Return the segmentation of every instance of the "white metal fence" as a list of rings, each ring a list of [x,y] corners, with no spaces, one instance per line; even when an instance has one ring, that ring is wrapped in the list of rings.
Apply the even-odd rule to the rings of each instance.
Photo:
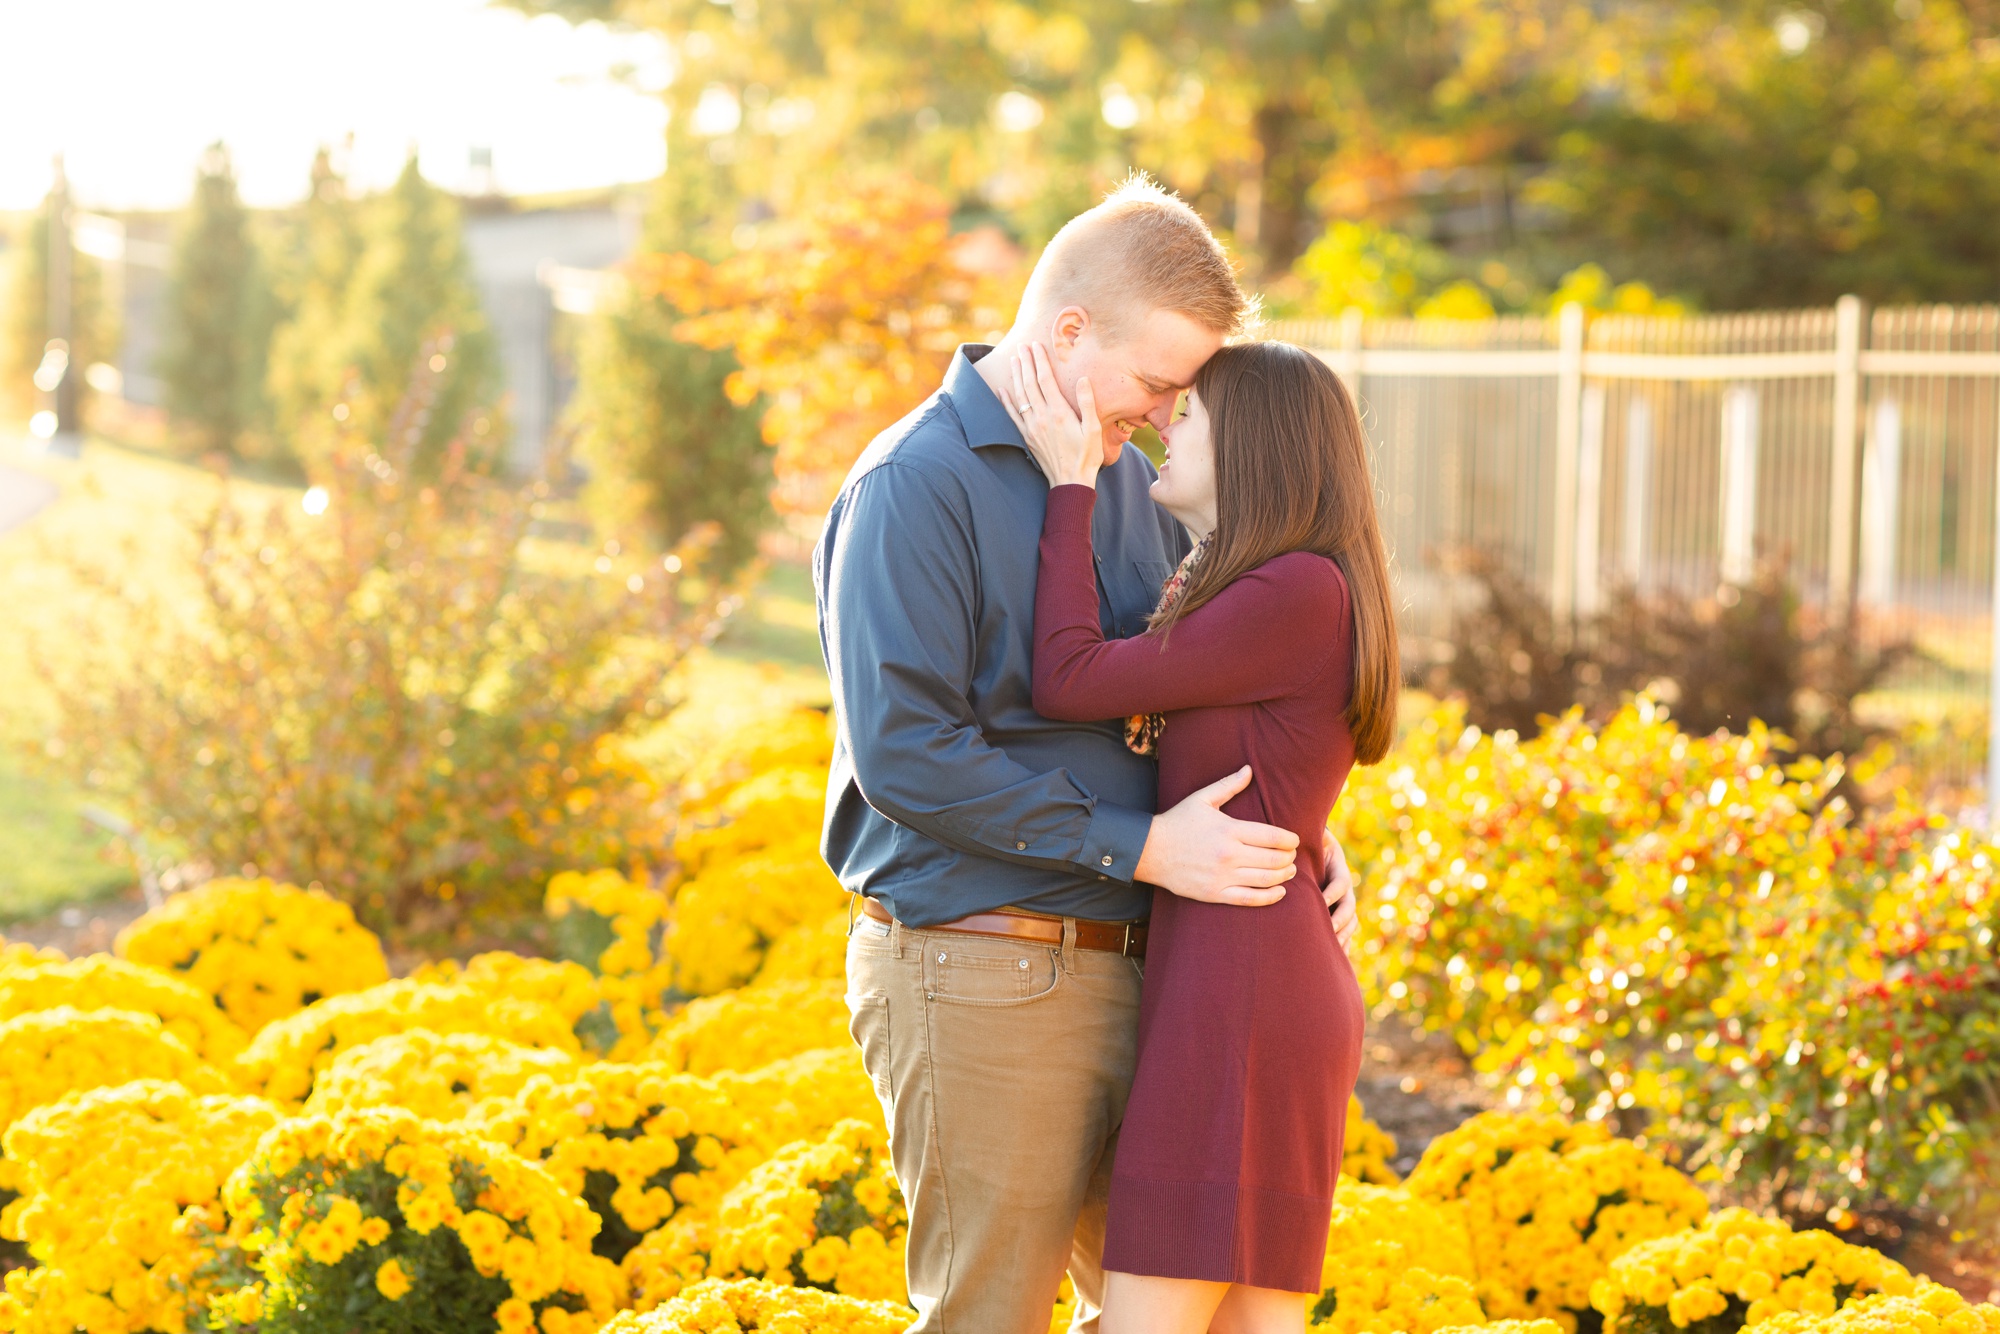
[[[1449,548],[1476,547],[1503,558],[1544,592],[1559,618],[1588,617],[1617,583],[1695,593],[1746,580],[1760,556],[1784,556],[1804,602],[1821,616],[1852,621],[1862,640],[1913,639],[1924,651],[1871,706],[1908,720],[1996,727],[1996,531],[2000,531],[2000,306],[1879,308],[1846,297],[1831,309],[1675,318],[1561,316],[1469,322],[1346,319],[1273,324],[1267,334],[1315,348],[1356,391],[1372,439],[1411,651],[1422,657],[1445,638],[1457,590],[1434,558]],[[1995,763],[1988,790],[2000,794],[2000,744],[1983,747],[1975,737],[1962,746],[1961,768],[1976,771],[1984,748]]]

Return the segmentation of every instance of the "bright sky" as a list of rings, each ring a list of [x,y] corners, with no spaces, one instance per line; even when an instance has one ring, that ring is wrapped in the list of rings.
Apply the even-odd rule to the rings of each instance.
[[[481,0],[0,0],[0,210],[33,207],[48,190],[52,155],[62,151],[77,201],[90,209],[171,208],[186,202],[201,149],[220,138],[231,149],[243,193],[254,206],[285,203],[303,195],[315,146],[355,136],[349,174],[364,188],[392,181],[412,144],[429,179],[451,189],[466,184],[470,148],[490,146],[499,189],[514,195],[650,179],[664,169],[664,107],[653,95],[670,77],[667,49],[657,38],[491,8]]]

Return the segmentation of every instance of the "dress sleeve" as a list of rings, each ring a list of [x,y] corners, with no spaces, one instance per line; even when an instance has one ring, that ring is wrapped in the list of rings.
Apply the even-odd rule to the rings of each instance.
[[[1180,619],[1165,640],[1149,635],[1106,641],[1099,625],[1095,570],[1090,538],[1095,491],[1087,486],[1067,485],[1051,489],[1040,548],[1033,673],[1033,701],[1037,711],[1052,719],[1086,721],[1195,707],[1250,703],[1294,694],[1316,679],[1350,640],[1346,586],[1331,563],[1307,552],[1281,557],[1237,579],[1211,601]]]

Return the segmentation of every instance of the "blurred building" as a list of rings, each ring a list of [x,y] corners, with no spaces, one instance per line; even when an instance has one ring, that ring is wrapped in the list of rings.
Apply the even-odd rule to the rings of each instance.
[[[585,200],[541,207],[520,205],[483,191],[466,201],[465,243],[484,308],[500,353],[511,436],[508,457],[511,468],[525,473],[537,467],[574,388],[574,367],[560,329],[562,313],[588,313],[607,280],[606,271],[632,252],[641,234],[641,199],[608,191]],[[107,296],[117,312],[120,341],[116,364],[93,376],[91,387],[104,397],[156,416],[165,392],[157,373],[165,316],[165,296],[175,218],[165,214],[85,215],[76,229],[76,248],[103,265]]]
[[[640,200],[621,196],[590,205],[525,209],[483,208],[467,215],[465,240],[482,300],[501,355],[510,424],[509,464],[517,471],[531,471],[541,460],[575,385],[574,364],[558,331],[561,313],[589,313],[595,288],[592,279],[629,255],[640,240]]]

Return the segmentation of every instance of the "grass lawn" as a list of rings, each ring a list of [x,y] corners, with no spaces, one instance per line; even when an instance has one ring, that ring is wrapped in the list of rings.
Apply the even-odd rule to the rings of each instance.
[[[216,479],[198,468],[92,441],[80,461],[49,458],[0,443],[0,465],[44,475],[60,487],[60,498],[27,523],[0,536],[0,607],[6,607],[7,634],[0,635],[0,922],[42,916],[63,905],[113,895],[132,888],[136,878],[106,835],[82,817],[82,806],[116,805],[45,765],[39,756],[51,709],[44,675],[120,627],[72,624],[78,589],[66,562],[75,553],[118,570],[118,577],[172,598],[187,552],[180,515],[197,512],[215,498]],[[809,574],[801,565],[775,564],[714,644],[690,657],[672,686],[679,707],[634,744],[642,759],[665,773],[676,772],[726,733],[779,710],[828,703],[827,682],[819,660]],[[289,491],[233,479],[232,492],[251,504],[290,500]]]

